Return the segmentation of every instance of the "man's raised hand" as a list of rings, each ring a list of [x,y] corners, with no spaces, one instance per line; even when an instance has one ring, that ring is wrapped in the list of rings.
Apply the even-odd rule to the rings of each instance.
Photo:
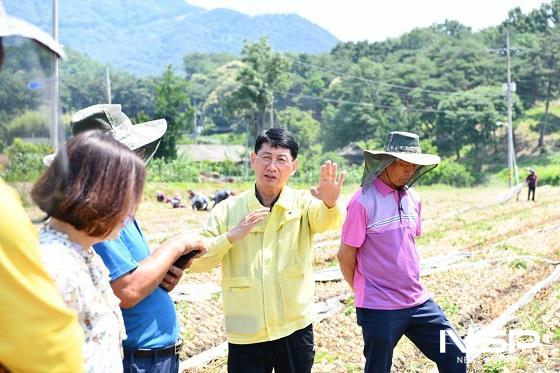
[[[334,207],[339,196],[345,177],[344,171],[337,174],[337,164],[328,160],[321,166],[319,182],[317,186],[312,187],[310,191],[313,196],[323,201],[328,208]]]

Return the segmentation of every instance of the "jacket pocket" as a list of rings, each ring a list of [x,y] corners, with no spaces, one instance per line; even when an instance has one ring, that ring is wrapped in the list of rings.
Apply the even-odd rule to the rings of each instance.
[[[290,225],[295,224],[299,225],[300,219],[301,221],[302,214],[301,210],[297,209],[293,209],[295,210],[289,210],[284,212],[280,217],[278,221],[278,225],[280,229],[283,226],[288,224]]]
[[[223,279],[223,295],[225,322],[225,328],[228,333],[241,334],[255,334],[264,327],[262,318],[263,312],[262,300],[260,286],[255,279],[248,277],[232,277]]]
[[[307,272],[299,266],[291,266],[284,269],[280,272],[280,280],[283,304],[283,311],[282,320],[284,324],[304,318],[308,313],[313,302],[314,292],[314,281],[311,272]]]

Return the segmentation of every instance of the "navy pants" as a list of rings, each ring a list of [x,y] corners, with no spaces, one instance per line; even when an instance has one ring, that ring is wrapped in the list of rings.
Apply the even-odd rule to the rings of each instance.
[[[309,373],[313,364],[315,352],[314,350],[313,329],[311,323],[310,325],[291,334],[291,335],[272,341],[242,345],[229,343],[228,364],[228,373],[271,373],[274,367],[274,373]]]
[[[406,309],[396,310],[375,310],[363,308],[356,309],[358,323],[362,328],[364,343],[364,355],[366,359],[365,373],[379,373],[390,372],[392,363],[393,350],[402,336],[406,335],[428,358],[436,363],[440,372],[450,373],[457,372],[466,372],[466,356],[452,340],[447,333],[455,333],[455,332],[442,310],[433,300],[430,299],[421,305]],[[445,336],[445,353],[440,353],[440,334],[442,330],[446,331]]]
[[[179,355],[156,356],[149,358],[141,358],[133,356],[125,356],[123,363],[123,373],[177,373],[179,370]]]
[[[535,200],[535,196],[536,186],[528,186],[528,196],[527,200],[529,200],[531,199],[531,195],[532,193],[532,198],[533,202]]]

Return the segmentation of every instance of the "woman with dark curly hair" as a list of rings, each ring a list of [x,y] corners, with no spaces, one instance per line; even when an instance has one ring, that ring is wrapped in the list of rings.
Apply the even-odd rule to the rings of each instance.
[[[129,217],[134,215],[140,201],[145,179],[145,167],[143,161],[127,147],[101,131],[87,131],[73,137],[57,155],[49,167],[32,189],[32,199],[49,218],[40,233],[40,244],[41,258],[47,270],[56,282],[60,294],[68,307],[76,311],[85,336],[84,355],[84,367],[86,372],[122,372],[122,341],[126,336],[118,299],[114,294],[109,283],[109,274],[101,259],[91,247],[96,243],[116,238]]]

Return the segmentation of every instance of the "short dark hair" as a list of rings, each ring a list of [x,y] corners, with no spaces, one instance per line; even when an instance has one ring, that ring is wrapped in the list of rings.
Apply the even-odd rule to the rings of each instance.
[[[270,146],[274,148],[284,148],[290,150],[291,155],[294,160],[297,158],[299,147],[295,138],[293,134],[288,130],[284,128],[271,128],[263,131],[257,136],[255,143],[254,152],[257,153],[265,142]]]
[[[32,200],[49,216],[71,224],[75,228],[93,237],[105,237],[130,214],[134,213],[140,201],[145,181],[145,167],[143,161],[127,147],[116,140],[110,135],[98,130],[93,130],[78,134],[69,140],[63,149],[59,151],[49,167],[32,188]]]

